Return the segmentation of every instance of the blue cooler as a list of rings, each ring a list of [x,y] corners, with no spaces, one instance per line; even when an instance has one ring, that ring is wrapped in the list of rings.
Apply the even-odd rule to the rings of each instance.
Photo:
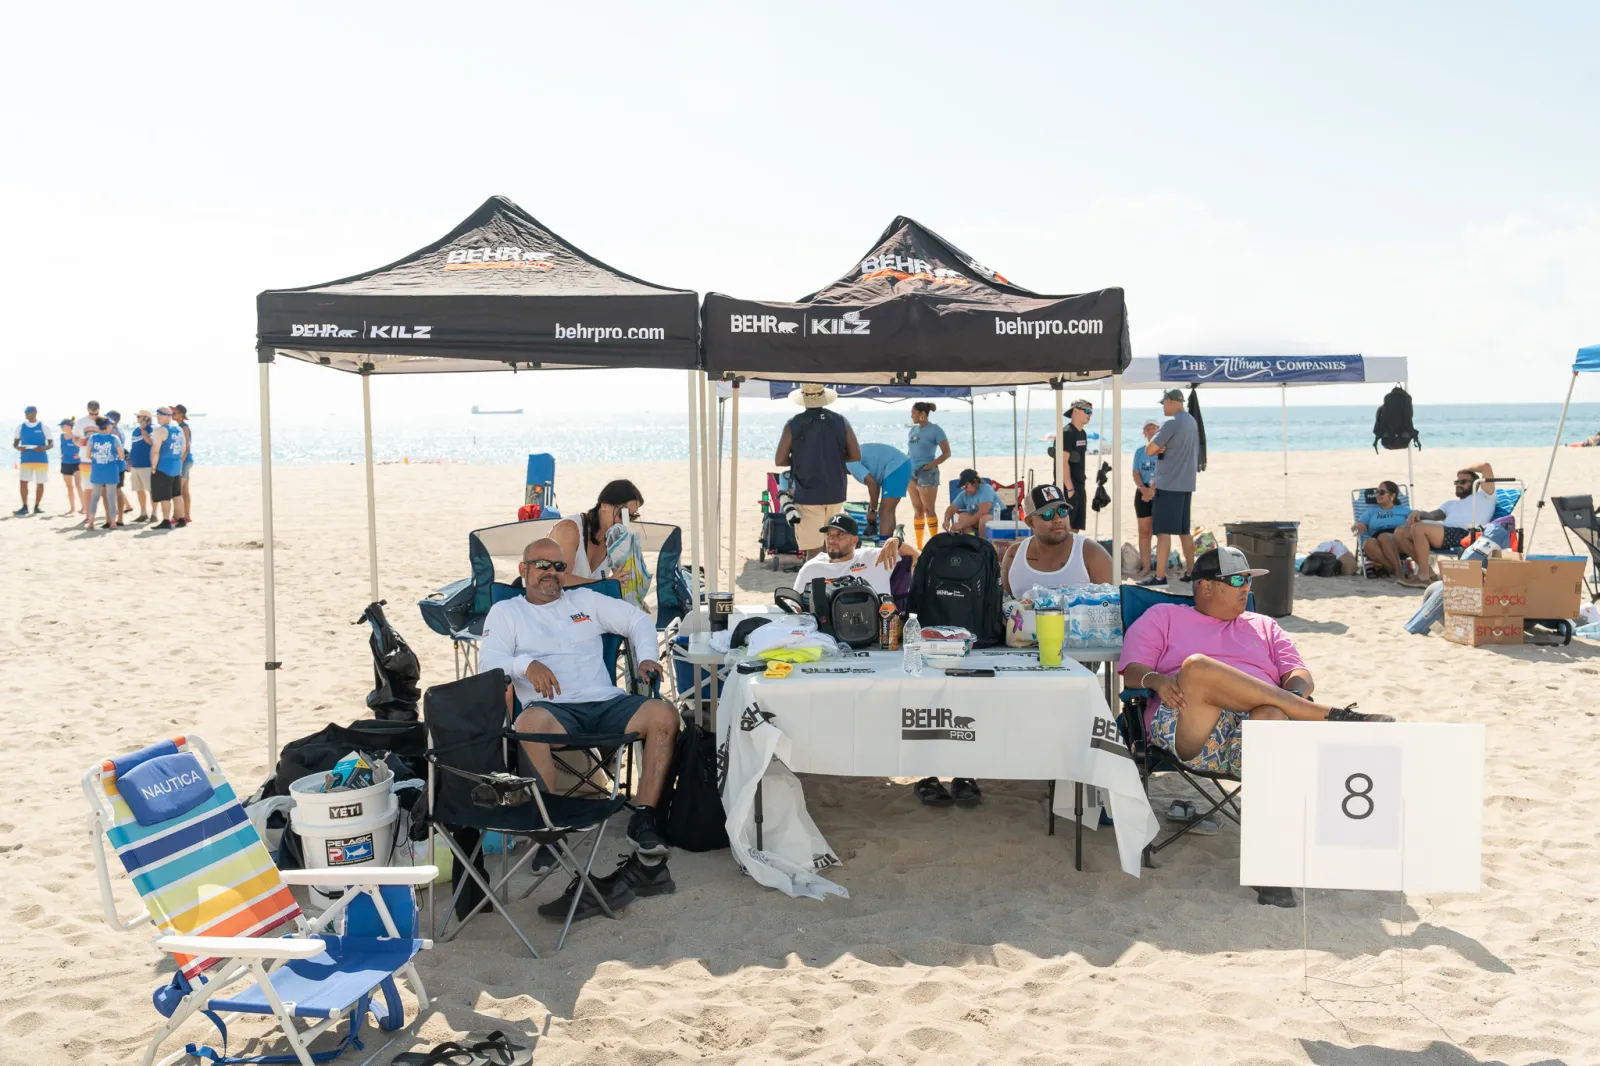
[[[1015,520],[995,520],[988,523],[985,527],[986,538],[992,541],[1012,541],[1025,538],[1031,535],[1030,531],[1025,521]]]
[[[713,693],[712,684],[715,677],[715,696],[721,698],[723,680],[714,668],[700,668],[700,684],[697,692],[694,677],[697,669],[694,665],[675,657],[673,663],[677,690],[681,698],[691,701],[694,708],[697,712],[703,700],[708,700]],[[687,652],[689,640],[688,636],[679,636],[674,639],[675,647]]]

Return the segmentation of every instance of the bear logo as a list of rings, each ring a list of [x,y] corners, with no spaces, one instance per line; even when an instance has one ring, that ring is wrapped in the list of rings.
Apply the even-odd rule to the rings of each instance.
[[[973,722],[973,718],[957,716],[953,720],[953,727],[959,729],[968,729],[972,727]]]
[[[782,334],[788,334],[796,332],[799,324],[792,322],[780,322],[778,325],[778,332]]]

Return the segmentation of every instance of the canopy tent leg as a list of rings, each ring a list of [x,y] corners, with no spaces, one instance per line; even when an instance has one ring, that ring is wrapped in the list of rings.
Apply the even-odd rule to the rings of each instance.
[[[1053,481],[1065,492],[1069,483],[1064,462],[1063,380],[1058,378],[1051,381],[1051,385],[1054,392],[1054,401],[1055,421],[1054,425],[1055,447],[1052,475]]]
[[[971,438],[972,469],[977,470],[977,465],[976,429],[975,418],[975,397],[969,396],[969,422]]]
[[[1282,458],[1284,494],[1286,505],[1289,499],[1289,472],[1287,456],[1287,413],[1286,400],[1287,388],[1286,384],[1280,384]]]
[[[701,575],[701,542],[704,532],[703,518],[700,513],[698,428],[696,390],[696,371],[690,369],[687,374],[687,409],[689,480],[689,533],[691,560],[691,594],[693,601],[691,611],[698,606]]]
[[[712,381],[711,388],[714,398],[713,403],[716,414],[715,429],[715,455],[716,461],[713,470],[714,529],[717,533],[717,559],[719,579],[719,590],[722,589],[721,579],[723,559],[723,542],[721,538],[721,530],[724,453],[723,449],[726,412],[726,401],[718,394],[716,383]]]
[[[731,406],[729,505],[728,590],[736,589],[737,565],[738,477],[739,441],[740,381],[736,378],[732,385]]]
[[[1020,481],[1020,462],[1018,444],[1017,399],[1017,389],[1012,388],[1013,408],[1013,485]]]
[[[365,469],[370,590],[370,602],[377,602],[379,598],[378,561],[375,509],[375,490],[370,387],[370,366],[365,366],[361,373],[363,406]]]
[[[1094,413],[1096,431],[1099,436],[1099,442],[1097,450],[1096,481],[1098,483],[1098,476],[1099,464],[1105,460],[1105,423],[1104,418],[1106,389],[1102,384],[1099,400]],[[1100,511],[1094,511],[1094,538],[1099,541],[1099,531]]]
[[[1026,469],[1027,456],[1031,443],[1030,437],[1031,429],[1031,389],[1024,389],[1024,415],[1022,449],[1022,466]]]
[[[1578,374],[1575,370],[1569,383],[1569,388],[1563,407],[1544,482],[1535,508],[1533,524],[1530,530],[1527,544],[1521,546],[1524,554],[1531,552],[1538,526],[1539,517],[1546,503],[1549,483],[1553,472],[1553,465],[1560,446],[1565,423]]]
[[[276,710],[276,672],[280,665],[276,660],[275,635],[275,579],[270,398],[270,377],[271,355],[258,355],[259,369],[263,551],[263,583],[265,630],[264,635],[267,711],[267,767],[269,772],[277,765],[278,756]]]
[[[1416,498],[1414,475],[1413,456],[1414,448],[1407,446],[1406,451],[1407,456],[1408,496],[1408,501],[1415,502]],[[1408,382],[1402,382],[1402,387],[1409,394]]]
[[[714,461],[711,446],[714,383],[702,372],[698,380],[700,420],[700,444],[702,455],[701,477],[702,511],[706,536],[706,587],[708,592],[719,591],[717,545],[720,535],[715,516],[715,506],[713,494],[712,468]]]
[[[1126,484],[1121,477],[1122,462],[1121,455],[1121,417],[1122,411],[1121,374],[1113,374],[1112,378],[1111,473],[1112,543],[1112,586],[1121,586],[1121,523],[1122,513],[1121,496],[1126,490]],[[1102,452],[1104,448],[1104,439],[1102,439]]]

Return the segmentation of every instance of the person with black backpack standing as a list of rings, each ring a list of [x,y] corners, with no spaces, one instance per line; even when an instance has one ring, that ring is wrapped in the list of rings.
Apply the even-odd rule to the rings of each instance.
[[[775,462],[778,467],[789,469],[794,488],[794,502],[799,508],[801,521],[795,531],[796,541],[802,553],[808,556],[824,547],[822,528],[833,514],[844,511],[849,475],[846,464],[861,461],[860,445],[849,422],[842,415],[824,409],[837,399],[837,394],[821,385],[806,383],[790,396],[806,409],[786,424],[777,447]]]

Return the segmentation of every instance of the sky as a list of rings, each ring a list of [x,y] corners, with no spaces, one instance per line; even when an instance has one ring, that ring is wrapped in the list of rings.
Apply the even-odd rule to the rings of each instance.
[[[505,194],[592,256],[662,285],[791,300],[844,274],[897,213],[914,217],[1018,283],[1049,294],[1125,287],[1134,353],[1357,353],[1407,356],[1416,402],[1560,401],[1574,349],[1600,337],[1600,85],[1592,61],[1600,5],[950,3],[905,5],[521,4],[26,5],[10,14],[0,88],[8,102],[0,204],[5,236],[6,354],[0,361],[0,407],[77,411],[90,396],[127,409],[173,401],[216,414],[251,414],[258,403],[253,296],[264,289],[317,283],[387,263],[441,236],[491,194]],[[672,411],[685,404],[680,372],[588,372],[378,379],[373,402],[388,418],[504,404],[556,411]],[[273,369],[274,417],[359,411],[359,379],[282,360]],[[1376,402],[1370,387],[1299,391],[1290,403]]]

